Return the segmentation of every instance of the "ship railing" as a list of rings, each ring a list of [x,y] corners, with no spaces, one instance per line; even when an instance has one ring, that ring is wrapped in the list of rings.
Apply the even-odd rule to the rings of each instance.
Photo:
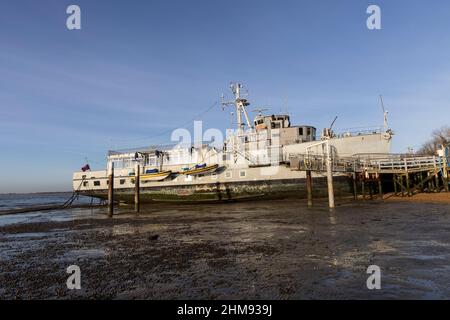
[[[156,151],[168,151],[173,149],[197,147],[203,146],[201,147],[210,146],[216,141],[212,140],[210,141],[203,141],[196,143],[179,143],[165,144],[153,145],[142,147],[124,149],[112,150],[108,150],[108,156],[115,155],[129,154],[133,154],[137,152],[144,153],[152,153]]]
[[[334,133],[333,137],[336,138],[354,137],[355,136],[374,134],[381,134],[385,131],[384,127],[378,126],[374,126],[370,127],[360,127],[356,128],[340,129],[338,133]]]
[[[315,171],[326,171],[326,163],[327,159],[326,155],[316,154],[300,154],[297,153],[288,155],[291,170],[297,170],[304,171],[308,170]],[[332,156],[331,159],[332,171],[339,172],[352,172],[356,170],[354,169],[362,166],[362,162],[352,157],[338,157]]]

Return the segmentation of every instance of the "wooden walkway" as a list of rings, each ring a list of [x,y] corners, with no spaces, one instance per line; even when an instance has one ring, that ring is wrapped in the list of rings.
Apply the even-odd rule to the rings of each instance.
[[[332,172],[347,173],[353,180],[353,186],[355,198],[360,194],[365,198],[367,191],[372,196],[377,193],[382,197],[383,193],[383,186],[393,190],[395,195],[409,196],[416,192],[435,192],[443,190],[449,191],[449,159],[444,162],[444,157],[433,156],[415,157],[396,155],[363,155],[343,158],[331,156],[332,168]],[[321,172],[326,171],[326,156],[314,154],[294,154],[289,156],[289,162],[291,170],[308,172],[312,171]]]

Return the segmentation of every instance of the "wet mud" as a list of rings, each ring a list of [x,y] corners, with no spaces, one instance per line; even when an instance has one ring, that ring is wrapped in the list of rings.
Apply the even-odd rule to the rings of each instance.
[[[242,203],[191,205],[176,205],[158,204],[144,207],[140,215],[130,213],[131,207],[122,207],[117,210],[119,214],[111,219],[104,216],[105,208],[92,210],[80,209],[56,213],[46,212],[22,219],[0,223],[0,299],[386,299],[450,299],[450,206],[445,203],[425,203],[365,201],[343,203],[331,212],[324,202],[316,202],[313,209],[306,208],[304,200],[290,201],[251,201]],[[68,290],[66,284],[67,278],[66,267],[77,264],[81,270],[81,290]],[[366,272],[369,265],[378,265],[381,269],[381,290],[368,290],[366,284],[368,276]]]

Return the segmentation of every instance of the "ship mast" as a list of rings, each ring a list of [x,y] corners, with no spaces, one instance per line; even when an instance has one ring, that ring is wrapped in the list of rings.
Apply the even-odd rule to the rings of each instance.
[[[230,87],[235,97],[235,101],[224,101],[224,98],[222,94],[222,108],[226,107],[224,106],[234,105],[236,106],[237,126],[238,132],[241,133],[245,130],[245,123],[249,128],[253,128],[253,127],[249,119],[247,111],[245,107],[251,104],[246,100],[248,99],[241,98],[241,90],[244,86],[239,83],[230,83]],[[243,116],[244,116],[246,123],[243,122]]]

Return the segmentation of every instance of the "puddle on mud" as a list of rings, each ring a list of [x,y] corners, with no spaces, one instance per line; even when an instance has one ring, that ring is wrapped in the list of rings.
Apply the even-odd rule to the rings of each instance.
[[[58,258],[62,261],[75,261],[78,259],[88,259],[92,258],[93,259],[105,257],[106,253],[104,249],[76,249],[78,250],[73,250],[69,251],[61,257]]]

